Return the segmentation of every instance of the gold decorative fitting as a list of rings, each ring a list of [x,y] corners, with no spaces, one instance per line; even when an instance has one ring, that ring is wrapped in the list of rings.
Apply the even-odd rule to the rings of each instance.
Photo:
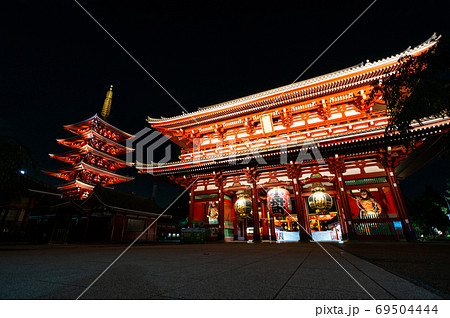
[[[112,97],[113,93],[112,91],[113,85],[111,85],[109,91],[107,91],[106,96],[103,107],[101,112],[101,116],[105,119],[106,119],[109,117],[111,108]]]

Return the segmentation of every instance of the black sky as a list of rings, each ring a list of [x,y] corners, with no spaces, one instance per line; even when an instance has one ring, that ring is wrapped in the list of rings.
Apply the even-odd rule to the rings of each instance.
[[[78,0],[189,112],[205,106],[292,83],[318,55],[333,42],[372,1],[307,1],[262,3],[215,1],[200,3],[181,1],[110,1]],[[1,38],[0,61],[0,89],[1,97],[0,134],[14,136],[30,146],[42,169],[54,169],[64,165],[48,158],[48,154],[66,151],[54,139],[71,136],[61,126],[83,120],[100,111],[106,91],[111,83],[115,87],[110,121],[119,128],[134,134],[146,126],[145,118],[149,115],[153,117],[179,115],[183,110],[73,1],[22,1],[0,1],[0,30]],[[393,55],[424,41],[434,33],[450,36],[450,25],[445,1],[396,1],[378,0],[300,79],[305,79],[351,66],[366,60],[374,60]],[[408,196],[416,196],[427,184],[443,189],[445,177],[449,176],[448,163],[435,160],[401,183]],[[150,195],[153,181],[145,176],[138,176],[136,181],[118,186],[122,190],[133,191],[142,195]],[[170,187],[160,185],[158,191],[161,205],[166,204],[175,193]],[[57,185],[60,180],[39,174],[38,179]],[[136,175],[131,169],[125,173]]]

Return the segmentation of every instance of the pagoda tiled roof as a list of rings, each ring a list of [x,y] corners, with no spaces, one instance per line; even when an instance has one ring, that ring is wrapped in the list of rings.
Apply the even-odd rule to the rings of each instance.
[[[71,189],[79,187],[80,188],[89,190],[93,190],[95,186],[95,184],[93,184],[79,180],[74,180],[74,181],[60,185],[58,187],[59,190],[64,190]]]
[[[81,161],[80,163],[67,167],[58,169],[42,171],[45,173],[51,175],[57,175],[58,173],[85,170],[93,172],[99,175],[102,175],[119,179],[125,181],[129,181],[134,179],[134,177],[120,175],[105,169],[100,168]]]
[[[90,123],[96,120],[102,124],[103,125],[107,127],[111,130],[122,136],[121,140],[119,141],[123,141],[125,140],[133,137],[134,136],[114,126],[101,118],[96,114],[95,115],[87,119],[74,124],[64,125],[63,127],[68,130],[74,132],[73,129],[74,128],[86,126],[90,126]]]
[[[440,37],[434,34],[428,40],[413,48],[409,48],[398,54],[373,62],[368,61],[349,68],[330,73],[310,79],[273,89],[237,99],[201,108],[196,111],[168,118],[162,118],[160,119],[148,117],[147,121],[156,128],[159,127],[169,129],[184,129],[189,127],[203,125],[220,120],[257,112],[309,99],[340,92],[383,79],[395,73],[400,66],[403,57],[419,55],[432,47],[436,44]]]
[[[79,154],[84,154],[91,153],[112,161],[126,166],[130,166],[134,164],[132,163],[128,163],[125,161],[116,157],[106,153],[100,150],[96,149],[89,145],[85,145],[85,146],[67,152],[56,154],[49,154],[50,157],[56,159],[63,158]]]
[[[91,138],[90,134],[97,139],[102,141],[108,144],[115,146],[116,148],[124,150],[126,152],[130,152],[134,151],[134,149],[124,146],[97,133],[97,132],[93,130],[89,130],[85,132],[85,133],[67,138],[62,139],[58,139],[56,140],[60,143],[69,142],[74,142],[78,141],[87,140]]]

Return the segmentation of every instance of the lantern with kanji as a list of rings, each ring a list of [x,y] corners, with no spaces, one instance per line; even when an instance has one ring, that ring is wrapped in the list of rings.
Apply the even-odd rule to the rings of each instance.
[[[270,214],[275,217],[282,217],[287,215],[292,212],[292,205],[289,191],[280,187],[276,187],[267,192],[267,206]]]
[[[332,207],[333,203],[331,196],[325,192],[325,188],[322,186],[316,186],[316,187],[312,189],[313,193],[313,194],[309,196],[308,201],[309,206],[313,209],[314,209],[316,213],[324,213],[326,212]]]
[[[238,200],[236,201],[234,206],[235,208],[236,215],[241,218],[249,218],[252,212],[252,203],[248,196],[244,194],[240,194],[239,196],[238,194]]]

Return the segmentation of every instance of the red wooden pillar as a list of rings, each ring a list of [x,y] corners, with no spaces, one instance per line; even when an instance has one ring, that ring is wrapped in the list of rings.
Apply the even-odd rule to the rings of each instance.
[[[189,194],[189,203],[188,222],[188,227],[191,228],[192,228],[192,222],[194,214],[194,192],[195,184],[192,184],[191,187]]]
[[[219,214],[218,218],[219,228],[218,240],[222,242],[225,238],[224,232],[225,227],[224,220],[224,212],[225,214],[224,205],[224,199],[223,184],[222,180],[220,180],[219,189]]]
[[[233,228],[233,238],[236,242],[238,239],[238,224],[239,220],[238,220],[234,206],[235,201],[236,197],[234,193],[233,198],[232,212]]]
[[[343,238],[346,239],[347,238],[351,240],[356,240],[357,238],[355,228],[352,220],[352,216],[350,207],[347,194],[345,189],[345,185],[341,172],[338,171],[336,174],[337,181],[336,183],[338,192],[341,200],[343,213],[346,221],[345,226],[347,229],[347,237],[344,236]]]
[[[268,216],[267,209],[266,200],[261,200],[261,207],[263,220],[262,223],[263,228],[262,235],[262,239],[265,240],[269,240],[269,235],[268,220]]]
[[[288,176],[292,181],[293,187],[293,193],[297,217],[297,221],[299,225],[299,232],[300,242],[309,242],[310,236],[311,238],[310,231],[309,220],[306,209],[304,207],[302,197],[302,191],[299,179],[301,175],[301,170],[299,165],[292,162],[286,165]]]
[[[297,213],[297,218],[300,226],[299,229],[300,242],[310,242],[311,234],[310,226],[309,224],[309,220],[306,209],[304,208],[302,196],[302,190],[298,180],[295,176],[293,179],[293,185],[294,197]]]
[[[388,212],[387,214],[388,208],[387,204],[386,206],[387,199],[382,187],[377,187],[379,193],[381,198],[381,202],[378,203],[381,205],[382,210],[382,214],[384,214],[387,218],[388,216]]]
[[[259,206],[257,188],[256,181],[253,181],[252,186],[252,200],[253,220],[253,242],[261,242],[260,228],[259,223]]]
[[[342,224],[343,228],[343,239],[356,240],[357,238],[355,229],[352,218],[351,211],[347,195],[345,188],[345,184],[342,173],[345,171],[345,163],[343,159],[339,158],[339,154],[336,154],[334,159],[331,159],[329,165],[330,171],[334,171],[336,179],[336,186],[342,207],[343,213],[346,223]]]
[[[338,193],[336,197],[335,196],[337,206],[339,223],[341,224],[342,230],[342,239],[344,239],[348,237],[348,233],[347,224],[345,216],[343,206],[342,208],[341,196],[339,193],[339,191],[337,189],[337,185],[335,185],[336,191],[338,191]]]
[[[248,240],[247,227],[247,219],[246,217],[243,221],[242,231],[243,231],[244,240],[248,241],[246,240]]]
[[[273,216],[270,216],[270,240],[275,241],[276,241],[275,225],[274,218]]]
[[[398,182],[396,178],[394,168],[387,164],[385,164],[386,177],[387,177],[391,191],[394,197],[395,204],[399,215],[404,232],[405,238],[408,241],[416,239],[414,231],[412,229],[407,211],[405,207],[404,201],[401,193],[399,189]]]
[[[238,221],[236,217],[234,217],[233,228],[233,240],[236,241],[238,240]]]

